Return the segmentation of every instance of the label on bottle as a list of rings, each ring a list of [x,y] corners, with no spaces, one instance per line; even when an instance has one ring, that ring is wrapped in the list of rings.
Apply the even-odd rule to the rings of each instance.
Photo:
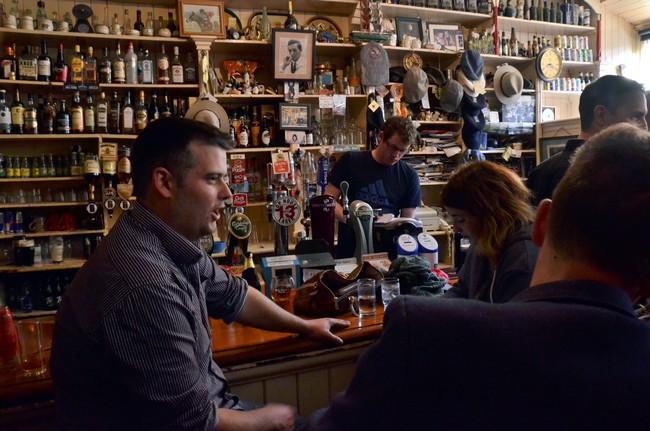
[[[29,80],[36,80],[37,74],[37,64],[36,59],[19,59],[18,64],[18,68],[20,79]]]
[[[108,125],[108,107],[107,103],[101,103],[97,105],[97,126],[100,128],[106,128]]]
[[[186,67],[185,70],[185,79],[186,83],[195,83],[196,81],[196,69],[193,67]]]
[[[83,131],[83,111],[81,107],[75,107],[70,110],[71,122],[71,129],[74,131]]]
[[[127,107],[123,109],[123,128],[126,130],[132,130],[133,128],[133,115],[134,113],[133,108]]]
[[[145,84],[153,84],[154,80],[153,73],[153,61],[149,60],[143,60],[142,63],[142,83]]]
[[[16,106],[11,108],[11,123],[17,125],[23,125],[24,123],[24,107],[20,106]]]
[[[83,61],[81,57],[74,57],[71,61],[70,67],[71,71],[71,80],[75,83],[79,83],[83,82]]]
[[[99,69],[99,79],[101,83],[111,83],[112,81],[112,72],[111,68],[109,64],[102,64]]]
[[[127,157],[121,157],[123,158],[119,159],[117,168],[119,173],[124,174],[130,174],[131,172],[131,163],[129,158]]]
[[[96,159],[86,159],[84,165],[84,173],[86,174],[99,175],[100,173],[100,168],[99,161]]]
[[[32,131],[37,130],[37,122],[36,111],[34,110],[25,110],[24,115],[24,122],[25,128],[26,130],[30,130]]]
[[[86,80],[87,83],[96,83],[97,81],[97,72],[96,65],[93,63],[88,63],[85,68],[85,72]]]
[[[11,125],[11,113],[9,109],[7,108],[3,108],[5,109],[0,110],[0,133],[9,133]]]
[[[84,112],[84,120],[85,126],[88,131],[94,130],[95,124],[95,115],[94,110],[90,109],[85,109]]]
[[[269,130],[267,129],[266,129],[262,131],[261,137],[261,141],[264,146],[269,146],[271,141],[271,135]]]
[[[114,160],[106,160],[106,159],[102,161],[102,171],[104,174],[111,175],[115,175],[116,173],[116,161]]]
[[[65,115],[66,116],[59,117],[57,120],[57,132],[60,133],[69,134],[71,130],[70,127],[70,120],[69,116]]]
[[[51,62],[49,58],[45,58],[47,59],[39,60],[37,62],[37,72],[39,76],[50,77],[51,75]]]
[[[136,116],[136,127],[138,131],[142,130],[146,127],[148,118],[147,117],[147,111],[145,110],[141,109],[137,111]]]
[[[171,72],[172,70],[172,83],[181,84],[183,83],[183,77],[184,79],[183,73],[183,69],[182,65],[172,65]]]
[[[10,60],[4,60],[0,63],[0,67],[2,72],[2,78],[5,79],[10,79],[11,73],[12,71],[16,72],[13,69],[13,62]]]
[[[239,142],[240,146],[245,147],[249,146],[248,145],[248,132],[244,130],[243,129],[240,133],[239,138]]]
[[[63,65],[59,64],[58,65],[55,63],[52,69],[53,75],[53,80],[57,82],[66,82],[67,80],[68,70],[68,66],[64,64]]]
[[[123,61],[116,61],[114,65],[113,74],[113,78],[116,83],[125,83],[126,78],[125,65]]]

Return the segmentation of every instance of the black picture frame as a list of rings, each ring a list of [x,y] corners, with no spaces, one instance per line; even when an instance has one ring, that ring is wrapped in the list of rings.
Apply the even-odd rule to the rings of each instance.
[[[311,110],[311,104],[283,103],[279,103],[279,128],[282,130],[307,130],[310,128]]]
[[[274,79],[278,80],[297,81],[311,81],[313,78],[313,73],[315,62],[315,47],[316,35],[314,31],[304,30],[273,29],[272,35],[273,53],[273,71]],[[293,64],[290,52],[294,53],[297,49],[300,54]],[[295,64],[295,71],[293,68]]]
[[[422,22],[420,18],[415,18],[395,17],[395,23],[398,41],[401,41],[403,36],[406,35],[417,38],[421,41],[423,40]]]
[[[573,138],[577,138],[577,134],[573,136],[567,136],[548,138],[544,138],[540,139],[541,155],[541,161],[543,161],[562,151],[563,151],[567,141]]]

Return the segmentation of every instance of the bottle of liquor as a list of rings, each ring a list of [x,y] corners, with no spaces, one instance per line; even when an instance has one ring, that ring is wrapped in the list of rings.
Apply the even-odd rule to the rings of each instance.
[[[182,99],[177,99],[176,102],[176,111],[174,115],[175,117],[180,118],[184,118],[185,113],[184,104],[184,100]]]
[[[543,9],[542,0],[538,0],[537,11],[537,20],[539,21],[543,21]]]
[[[173,18],[173,12],[168,12],[168,20],[167,27],[169,30],[172,36],[178,36],[178,30]]]
[[[160,119],[161,115],[160,116],[160,111],[158,107],[157,97],[157,93],[154,91],[151,98],[147,113],[147,119],[148,123],[150,123],[156,120]]]
[[[51,94],[44,101],[44,106],[42,110],[37,110],[38,121],[39,125],[38,126],[40,134],[51,134],[55,133],[56,115],[56,111],[51,99]]]
[[[124,12],[124,16],[123,25],[124,30],[123,34],[129,34],[130,30],[133,28],[132,25],[130,17],[129,10],[125,8]]]
[[[169,58],[166,53],[164,44],[161,44],[161,51],[158,58],[157,63],[157,84],[170,84],[170,77],[169,68],[170,64],[169,62]]]
[[[42,39],[41,44],[41,51],[37,59],[37,81],[43,81],[48,82],[51,80],[52,72],[52,64],[51,59],[48,55],[47,48],[47,41]]]
[[[75,45],[75,50],[73,55],[70,61],[70,68],[69,75],[70,82],[79,84],[83,83],[84,75],[84,60],[81,54],[79,45]]]
[[[115,55],[112,62],[112,79],[113,83],[122,84],[126,83],[126,77],[125,64],[124,59],[121,53],[120,44],[118,41]]]
[[[33,52],[31,45],[25,46],[23,54],[19,57],[18,62],[18,79],[24,80],[35,81],[37,80],[37,59]]]
[[[134,108],[131,101],[130,91],[127,91],[127,94],[124,100],[122,111],[122,124],[121,133],[126,134],[134,134]]]
[[[175,84],[182,84],[184,77],[183,66],[181,63],[179,55],[179,50],[178,46],[173,46],[173,54],[171,62],[171,82]]]
[[[161,106],[160,107],[160,114],[161,118],[167,118],[172,117],[173,114],[172,107],[169,102],[168,95],[167,91],[165,90],[163,98],[163,102]]]
[[[266,147],[270,146],[272,138],[271,133],[271,125],[269,119],[266,117],[264,117],[262,122],[261,141],[262,146]]]
[[[523,9],[523,19],[528,20],[530,20],[530,10],[528,2],[528,0],[524,0]]]
[[[556,16],[557,16],[555,8],[555,3],[551,3],[550,7],[549,18],[549,22],[555,23],[556,21]]]
[[[56,116],[56,130],[58,134],[71,134],[71,116],[68,110],[67,105],[65,99],[61,99],[59,109]]]
[[[196,66],[194,62],[192,54],[188,51],[185,62],[183,66],[184,72],[184,82],[188,84],[192,84],[197,82],[196,73]]]
[[[94,50],[92,46],[87,47],[87,54],[84,60],[85,82],[91,84],[96,84],[98,81],[98,61],[94,54]]]
[[[117,176],[120,183],[124,184],[128,184],[131,180],[132,176],[131,163],[130,159],[131,151],[129,147],[125,145],[121,145],[118,151]]]
[[[144,34],[148,36],[154,36],[155,34],[153,12],[148,12],[147,15],[147,21],[146,19]]]
[[[98,67],[99,83],[105,83],[109,84],[112,83],[112,63],[109,57],[108,52],[108,47],[102,47],[102,57],[100,58]]]
[[[256,147],[260,146],[261,123],[258,118],[257,111],[258,110],[254,109],[252,115],[251,125],[250,130],[250,138],[249,140],[250,146]]]
[[[146,127],[148,123],[148,108],[145,102],[145,98],[144,91],[141,90],[139,93],[138,102],[136,103],[134,116],[135,118],[135,132],[139,134]]]
[[[518,56],[519,46],[519,44],[516,38],[515,29],[514,27],[511,27],[511,34],[509,44],[509,52],[510,56],[514,56],[514,57]]]
[[[95,117],[96,119],[95,107],[91,91],[87,92],[85,103],[83,107],[84,119],[84,133],[95,133]]]
[[[27,105],[24,111],[24,121],[23,119],[24,126],[24,130],[25,134],[38,134],[38,127],[36,107],[34,106],[34,102],[32,94],[28,94],[27,99]]]
[[[160,33],[161,29],[166,28],[166,26],[163,19],[163,16],[159,16],[158,21],[156,27],[156,33],[159,37],[160,36],[162,35]]]
[[[108,133],[109,131],[108,125],[110,112],[109,103],[108,99],[106,97],[104,92],[101,92],[96,107],[96,129],[97,133]]]
[[[530,13],[529,11],[530,16],[530,20],[534,20],[532,21],[538,20],[537,15],[537,8],[535,5],[535,0],[531,0]],[[540,1],[542,0],[537,0]]]
[[[20,95],[19,90],[17,85],[14,92],[14,99],[10,107],[11,113],[11,134],[24,134],[24,106],[20,99]]]
[[[137,9],[139,10],[136,10],[136,20],[134,24],[134,29],[138,31],[140,36],[144,34],[144,24],[142,21],[141,10]]]
[[[509,56],[509,46],[508,41],[506,38],[505,31],[502,31],[501,44],[501,55],[504,56]]]
[[[113,134],[117,134],[121,133],[121,123],[122,105],[120,100],[119,100],[117,92],[114,92],[111,100],[109,104],[109,109],[108,132]]]
[[[144,56],[144,49],[142,43],[140,43],[138,47],[138,49],[136,53],[137,63],[137,82],[141,84],[142,84],[142,73],[143,75],[142,67],[142,63]]]
[[[255,269],[255,266],[252,252],[247,252],[244,263],[244,269],[242,273],[242,277],[246,280],[249,286],[259,290],[261,290],[261,284]]]
[[[6,49],[6,54],[3,58],[0,64],[0,79],[17,79],[17,59],[15,58],[14,51],[12,47],[8,46]]]
[[[571,18],[570,5],[568,4],[568,0],[565,0],[563,4],[561,4],[560,9],[562,16],[562,23],[566,24],[570,24],[571,22]]]
[[[247,125],[246,116],[242,116],[240,119],[240,123],[238,139],[238,148],[247,148],[249,145],[249,130]]]
[[[11,134],[11,111],[6,102],[6,90],[0,88],[0,134]]]
[[[287,17],[284,24],[284,28],[287,29],[292,29],[297,30],[298,28],[298,22],[293,14],[292,0],[288,0],[288,12]]]
[[[129,43],[127,52],[124,57],[124,64],[125,70],[126,84],[138,84],[137,69],[137,56],[134,51],[133,41],[130,41]]]
[[[80,160],[80,155],[78,152],[74,151],[71,153],[70,170],[70,175],[72,176],[79,177],[83,175],[83,168],[82,164]]]
[[[84,129],[84,121],[83,108],[80,101],[80,95],[78,91],[75,91],[72,98],[72,102],[70,108],[70,125],[72,133],[83,133]]]
[[[52,67],[53,81],[60,82],[67,82],[68,76],[68,66],[65,62],[64,57],[64,53],[63,44],[59,44],[58,49],[57,58]]]
[[[148,49],[145,49],[141,62],[141,84],[154,84],[154,65],[153,60],[151,57]]]
[[[543,4],[542,13],[542,21],[546,22],[550,22],[550,11],[548,7],[548,2],[545,0]]]

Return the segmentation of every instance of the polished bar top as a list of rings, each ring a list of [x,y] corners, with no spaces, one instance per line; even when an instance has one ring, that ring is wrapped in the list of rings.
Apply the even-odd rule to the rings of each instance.
[[[268,360],[301,353],[328,350],[337,346],[325,342],[315,341],[293,334],[270,332],[234,323],[227,325],[221,321],[211,320],[213,344],[213,356],[217,364],[224,369],[235,365]],[[48,369],[42,377],[23,377],[19,370],[7,373],[0,373],[0,409],[53,398],[53,383]],[[337,333],[344,341],[346,345],[378,338],[381,332],[383,317],[383,305],[378,301],[376,316],[360,318],[348,313],[338,317],[350,322],[350,327]],[[51,332],[46,337],[46,361],[49,361],[51,341]]]

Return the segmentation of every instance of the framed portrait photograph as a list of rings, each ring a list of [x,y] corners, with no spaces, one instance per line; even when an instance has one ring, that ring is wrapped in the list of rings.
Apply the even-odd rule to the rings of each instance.
[[[445,51],[451,51],[456,52],[464,49],[463,35],[458,25],[433,23],[434,22],[427,22],[427,32],[429,39],[429,44],[433,49]]]
[[[423,39],[422,23],[420,18],[406,18],[397,16],[399,17],[395,17],[395,23],[396,31],[398,42],[402,40],[403,36],[407,35],[421,40]]]
[[[287,145],[297,145],[304,146],[306,142],[306,132],[299,130],[285,130],[285,141]]]
[[[285,103],[279,103],[279,111],[280,121],[279,128],[283,130],[308,130],[310,126],[310,117],[311,105],[307,104]]]
[[[278,80],[299,81],[311,81],[313,78],[313,72],[315,61],[315,44],[316,36],[315,31],[279,29],[273,29],[272,41],[273,47],[273,70],[274,79]]]
[[[213,36],[216,38],[226,38],[226,30],[224,12],[224,2],[208,0],[178,0],[179,12],[178,12],[180,28],[180,36],[187,37],[191,35],[200,35]]]

